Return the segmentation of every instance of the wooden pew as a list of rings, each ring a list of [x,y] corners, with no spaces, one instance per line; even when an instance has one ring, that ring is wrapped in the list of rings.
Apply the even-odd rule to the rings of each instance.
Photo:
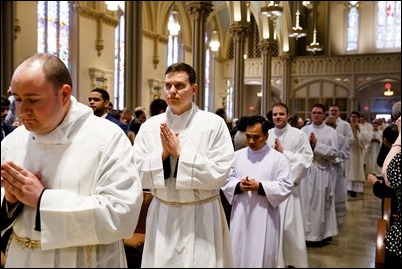
[[[135,259],[139,264],[136,264],[139,268],[142,255],[144,245],[146,229],[146,221],[148,209],[151,202],[153,198],[153,196],[150,191],[143,191],[143,202],[141,208],[138,222],[136,228],[132,237],[124,240],[124,244],[126,252],[127,260],[131,260]]]

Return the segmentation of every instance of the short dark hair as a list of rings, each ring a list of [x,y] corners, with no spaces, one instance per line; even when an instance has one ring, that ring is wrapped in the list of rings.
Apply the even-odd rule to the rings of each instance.
[[[353,111],[349,114],[352,115],[356,115],[359,119],[360,117],[360,113],[357,111]]]
[[[264,135],[267,134],[270,127],[269,123],[265,117],[258,115],[254,115],[256,116],[249,116],[246,122],[247,127],[252,126],[259,123],[262,125],[262,131]]]
[[[218,116],[222,117],[227,114],[226,113],[226,112],[224,108],[218,108],[217,110],[216,108],[215,114],[220,115]]]
[[[181,62],[179,62],[171,65],[166,69],[165,74],[177,72],[184,72],[188,74],[190,84],[195,84],[196,82],[196,73],[194,69],[189,65],[185,63]]]
[[[245,132],[247,128],[247,124],[248,116],[242,116],[238,119],[236,127],[238,131]]]
[[[164,99],[154,99],[150,104],[150,115],[153,116],[154,116],[161,113],[161,111],[165,112],[167,108],[168,104],[167,103]]]
[[[105,90],[100,88],[96,88],[91,91],[92,92],[97,92],[101,94],[102,95],[102,99],[105,101],[110,101],[110,97],[109,93]]]
[[[9,108],[11,104],[11,103],[7,97],[3,95],[1,95],[1,109],[3,112],[3,109],[9,109]]]
[[[326,111],[326,109],[325,105],[324,105],[320,103],[316,103],[318,104],[314,104],[312,107],[313,110],[314,107],[321,108],[325,114]]]

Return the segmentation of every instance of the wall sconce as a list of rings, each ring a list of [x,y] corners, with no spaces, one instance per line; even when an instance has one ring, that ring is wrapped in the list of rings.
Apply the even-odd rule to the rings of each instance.
[[[321,51],[323,50],[323,46],[316,41],[316,36],[317,32],[316,28],[317,20],[317,5],[314,0],[313,3],[313,17],[314,25],[313,38],[313,42],[306,46],[306,50],[315,54],[317,51]]]
[[[213,30],[211,34],[211,39],[209,45],[212,51],[217,52],[220,46],[218,31],[217,30]]]
[[[307,35],[307,30],[303,29],[299,24],[300,16],[299,5],[299,1],[297,1],[297,10],[295,14],[295,25],[292,29],[289,34],[289,37],[296,38],[296,40],[299,38],[303,37]]]
[[[168,24],[168,29],[170,33],[170,35],[175,36],[177,36],[181,28],[181,27],[178,20],[178,11],[174,5],[171,11]]]
[[[279,6],[279,4],[274,1],[270,1],[268,6],[262,7],[261,7],[260,11],[262,15],[269,17],[274,16],[278,17],[282,15],[283,13],[283,7]]]
[[[393,96],[394,93],[392,89],[391,90],[392,84],[389,82],[388,81],[385,85],[384,97],[385,96]]]

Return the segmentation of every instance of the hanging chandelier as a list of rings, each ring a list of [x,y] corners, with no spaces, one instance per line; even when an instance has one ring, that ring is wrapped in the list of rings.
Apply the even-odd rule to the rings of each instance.
[[[296,38],[296,41],[298,38],[305,37],[307,34],[307,30],[304,29],[299,25],[300,21],[299,1],[297,1],[297,10],[295,14],[295,25],[292,29],[289,34],[289,37]]]
[[[279,4],[274,1],[270,1],[269,5],[264,7],[261,7],[260,11],[262,15],[269,17],[275,16],[278,17],[282,15],[283,13],[283,7],[279,6]]]
[[[217,52],[220,46],[218,31],[217,30],[213,30],[211,34],[211,39],[209,45],[212,51]]]
[[[318,43],[316,39],[317,33],[316,25],[317,23],[317,5],[313,0],[313,20],[314,24],[313,39],[312,43],[306,46],[306,50],[315,54],[316,52],[321,51],[323,50],[323,46],[319,43]]]
[[[170,35],[175,36],[177,36],[181,28],[181,27],[178,20],[178,12],[174,5],[171,11],[170,18],[169,16],[168,28]]]

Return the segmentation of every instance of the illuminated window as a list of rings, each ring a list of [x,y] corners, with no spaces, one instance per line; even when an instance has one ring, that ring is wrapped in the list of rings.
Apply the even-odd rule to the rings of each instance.
[[[114,84],[114,100],[116,109],[124,109],[124,84],[125,82],[124,77],[125,69],[124,67],[125,63],[124,58],[125,60],[125,15],[124,17],[125,7],[125,1],[116,1],[123,13],[120,17],[120,22],[117,26],[115,32],[115,68],[114,77],[115,75]]]
[[[347,18],[347,51],[350,51],[357,50],[359,33],[359,18],[358,1],[349,1],[349,12]]]
[[[49,53],[59,57],[69,68],[69,32],[70,22],[69,18],[70,12],[70,1],[38,1],[37,16],[38,29],[37,32],[38,39],[37,52],[42,53]]]
[[[376,49],[382,49],[401,48],[401,1],[377,1],[377,16]]]

